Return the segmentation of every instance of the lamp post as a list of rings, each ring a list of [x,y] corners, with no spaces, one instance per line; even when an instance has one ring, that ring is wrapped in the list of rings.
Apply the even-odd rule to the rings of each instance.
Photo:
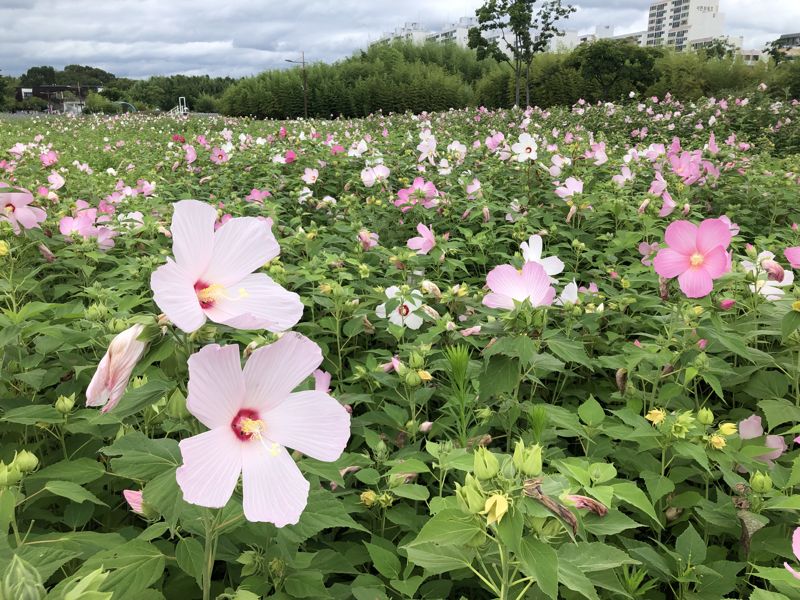
[[[304,57],[304,50],[301,53],[301,59],[300,61],[285,59],[286,62],[295,64],[299,64],[302,66],[303,84],[304,110],[304,118],[308,120],[308,91],[307,80],[306,63]]]

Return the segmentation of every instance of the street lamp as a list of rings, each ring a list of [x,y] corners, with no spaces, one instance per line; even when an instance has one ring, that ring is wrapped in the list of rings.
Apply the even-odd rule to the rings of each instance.
[[[308,119],[308,91],[307,80],[306,63],[304,57],[304,50],[301,53],[301,61],[285,59],[286,62],[295,64],[299,64],[302,66],[303,82],[304,111],[304,115],[305,119]]]

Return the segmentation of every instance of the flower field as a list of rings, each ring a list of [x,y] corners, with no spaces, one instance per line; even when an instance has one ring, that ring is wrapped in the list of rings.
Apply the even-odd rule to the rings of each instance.
[[[800,309],[793,269],[800,267],[800,108],[754,90],[752,96],[681,103],[668,97],[556,109],[466,110],[417,115],[376,115],[360,120],[286,122],[140,115],[0,121],[0,598],[139,600],[169,598],[408,598],[780,600],[800,598]]]

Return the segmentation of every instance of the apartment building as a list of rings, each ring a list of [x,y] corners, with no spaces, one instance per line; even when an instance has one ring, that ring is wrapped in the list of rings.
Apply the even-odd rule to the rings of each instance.
[[[691,48],[693,42],[701,40],[705,41],[723,37],[724,33],[724,16],[719,9],[719,0],[654,0],[649,7],[648,27],[645,40],[645,46],[669,46],[679,51]]]

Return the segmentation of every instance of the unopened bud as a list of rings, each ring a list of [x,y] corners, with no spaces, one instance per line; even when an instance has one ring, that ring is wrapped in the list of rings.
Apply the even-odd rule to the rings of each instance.
[[[69,414],[74,406],[75,402],[75,395],[74,393],[69,396],[65,396],[61,395],[55,402],[55,407],[57,411],[64,415]]]
[[[28,473],[33,471],[37,468],[39,461],[37,457],[32,453],[26,450],[21,450],[15,457],[12,464],[15,467],[22,473]]]
[[[773,486],[772,478],[767,474],[758,471],[752,475],[750,479],[750,487],[754,492],[762,494],[769,492]]]
[[[707,408],[703,408],[698,411],[697,418],[700,423],[704,425],[711,425],[714,421],[714,417],[713,412]]]
[[[476,477],[480,480],[485,480],[490,479],[497,475],[500,467],[498,459],[488,450],[484,447],[480,447],[474,452],[473,463],[473,471]]]

